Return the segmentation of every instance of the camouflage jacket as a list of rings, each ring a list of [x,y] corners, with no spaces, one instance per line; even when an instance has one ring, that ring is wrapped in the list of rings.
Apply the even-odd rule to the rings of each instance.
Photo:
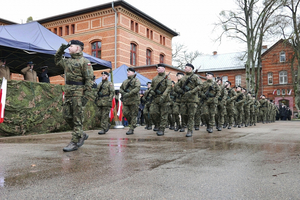
[[[221,105],[226,105],[227,95],[228,97],[228,92],[224,86],[219,86],[220,88],[220,95],[218,99],[218,104]]]
[[[245,95],[245,99],[246,99],[244,103],[244,107],[250,107],[250,103],[252,102],[252,98],[246,93],[247,94],[243,94]]]
[[[246,101],[245,95],[240,91],[237,91],[237,96],[235,105],[238,107],[242,106],[243,107],[244,106],[244,102]]]
[[[91,91],[92,86],[93,84],[93,80],[92,80],[94,75],[92,66],[89,60],[83,57],[83,53],[82,52],[73,54],[71,54],[71,58],[65,58],[64,60],[62,56],[64,53],[62,45],[58,50],[55,55],[55,62],[57,66],[61,66],[64,69],[66,85],[65,86],[65,95],[66,97],[71,96],[80,96],[78,97],[85,95],[86,90],[87,91]],[[82,83],[82,85],[77,85],[73,82]]]
[[[268,108],[268,104],[267,99],[260,99],[259,101],[260,105],[260,109],[262,109],[267,110]]]
[[[171,87],[170,95],[170,99],[172,103],[176,102],[177,94],[175,91],[175,88],[173,87]]]
[[[237,95],[234,89],[232,88],[226,88],[227,90],[227,95],[228,93],[227,98],[227,105],[234,103],[237,97]]]
[[[176,92],[176,96],[177,96],[175,101],[177,102],[175,103],[181,103],[182,102],[181,97],[182,96],[178,93],[176,88],[178,88],[179,82],[180,81],[179,79],[177,83],[175,83],[174,90],[175,94]]]
[[[113,85],[110,81],[106,80],[102,80],[102,82],[98,84],[97,88],[96,97],[96,101],[95,101],[97,106],[106,107],[111,107],[112,105],[112,101],[114,94],[114,89]]]
[[[145,92],[143,98],[142,96],[142,101],[144,105],[148,107],[149,105],[150,107],[151,102],[150,102],[152,97],[150,93],[150,89],[147,89]]]
[[[170,101],[170,99],[169,95],[172,85],[171,81],[169,77],[166,78],[166,76],[165,71],[164,73],[160,73],[152,79],[151,90],[151,94],[153,97],[153,101],[156,103],[165,103]],[[158,84],[161,83],[161,84],[158,88]]]
[[[175,91],[181,96],[181,100],[182,102],[193,103],[197,103],[199,102],[198,93],[201,88],[202,84],[200,77],[192,72],[187,72],[185,76],[182,77],[178,83],[179,84],[175,84]]]
[[[259,101],[255,99],[254,102],[253,106],[254,104],[254,110],[255,112],[259,112],[259,109],[260,105]]]
[[[218,102],[218,98],[219,98],[221,94],[220,92],[220,88],[217,84],[216,82],[211,79],[209,79],[204,82],[202,87],[200,91],[201,91],[201,96],[203,97],[204,101],[208,103],[209,104],[213,104],[211,103],[217,104]]]
[[[139,92],[140,90],[140,84],[141,86],[139,79],[133,76],[129,76],[125,81],[124,80],[120,88],[120,93],[122,94],[123,100],[123,104],[126,105],[130,105],[139,104],[140,100]],[[127,91],[126,90],[125,92],[126,88],[128,88]]]

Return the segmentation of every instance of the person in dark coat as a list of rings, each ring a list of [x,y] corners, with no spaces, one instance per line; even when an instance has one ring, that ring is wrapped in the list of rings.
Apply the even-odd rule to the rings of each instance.
[[[43,70],[41,71],[43,72],[38,75],[39,82],[50,83],[50,82],[47,72],[48,74],[48,66],[44,66],[40,68]]]
[[[286,111],[285,105],[281,105],[280,114],[280,119],[282,120],[286,120],[286,119],[285,115]]]
[[[287,107],[286,112],[286,119],[288,119],[290,121],[291,120],[292,112],[289,107]]]

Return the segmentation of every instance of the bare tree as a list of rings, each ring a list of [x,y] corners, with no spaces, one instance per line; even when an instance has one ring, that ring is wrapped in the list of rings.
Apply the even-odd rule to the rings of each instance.
[[[222,37],[226,36],[233,39],[241,41],[247,45],[247,60],[245,64],[246,76],[246,85],[247,89],[253,91],[257,94],[259,89],[260,83],[260,72],[261,60],[262,42],[269,30],[280,22],[274,17],[272,17],[275,11],[277,11],[281,7],[280,0],[235,0],[238,7],[237,11],[222,11],[220,14],[220,21],[216,24],[216,28],[222,27],[222,32],[217,39],[221,42]]]
[[[32,22],[33,20],[32,16],[31,16],[27,18],[26,23]]]
[[[173,65],[177,67],[177,68],[184,69],[185,65],[188,63],[192,63],[197,57],[201,55],[201,53],[200,52],[196,50],[197,51],[192,51],[188,52],[187,49],[188,48],[184,45],[179,43],[175,43],[172,48],[173,49],[172,56]]]

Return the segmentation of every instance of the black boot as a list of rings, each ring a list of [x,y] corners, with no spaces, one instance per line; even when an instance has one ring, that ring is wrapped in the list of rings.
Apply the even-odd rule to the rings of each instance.
[[[156,125],[153,129],[153,131],[158,131],[159,129]]]
[[[192,130],[188,130],[186,136],[187,137],[192,137],[193,130],[192,132]]]
[[[231,129],[232,128],[230,124],[228,127],[228,129]]]
[[[84,144],[84,140],[87,140],[89,136],[90,135],[88,135],[85,133],[84,132],[81,138],[80,138],[78,143],[77,144],[78,147],[80,147]]]
[[[107,133],[110,128],[111,124],[109,122],[107,129],[106,128],[105,133],[106,131]]]
[[[157,136],[163,136],[164,135],[164,131],[162,130],[158,130],[160,131],[157,131],[156,135],[157,133]]]
[[[224,130],[227,126],[227,124],[224,124],[223,126]]]
[[[238,128],[241,128],[241,125],[238,125]]]
[[[221,129],[220,125],[217,129],[218,131],[222,131],[222,127]]]
[[[63,151],[66,152],[74,151],[78,149],[79,148],[75,142],[70,142],[67,146],[63,148]]]
[[[174,131],[178,131],[179,130],[179,126],[176,126],[174,129]]]
[[[185,132],[185,128],[183,126],[180,130],[180,132]]]
[[[169,130],[170,128],[170,130],[174,130],[174,126],[170,126]]]
[[[148,126],[147,124],[144,128],[144,129],[148,130]]]
[[[148,130],[152,130],[152,125],[148,125],[147,131]]]
[[[195,130],[199,130],[199,126],[196,125],[195,128]]]
[[[130,130],[126,132],[126,135],[130,135],[134,134],[134,130],[132,129],[128,129]]]
[[[100,135],[101,135],[105,134],[105,130],[101,130],[97,133]]]
[[[207,133],[213,133],[213,128],[211,127],[209,127],[207,131],[209,132]]]

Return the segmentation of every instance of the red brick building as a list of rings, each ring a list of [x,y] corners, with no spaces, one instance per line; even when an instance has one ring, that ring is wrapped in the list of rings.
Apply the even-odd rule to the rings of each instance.
[[[0,25],[8,25],[17,24],[15,23],[10,21],[0,18]]]
[[[136,8],[124,1],[116,1],[104,4],[43,19],[37,21],[51,31],[62,37],[68,41],[75,39],[82,41],[84,44],[84,52],[99,58],[112,62],[113,69],[124,64],[131,67],[143,66],[164,63],[168,65],[172,65],[172,38],[178,35],[177,33]],[[59,83],[64,80],[60,76],[51,78],[51,83]],[[95,72],[96,77],[100,76],[101,72]]]

